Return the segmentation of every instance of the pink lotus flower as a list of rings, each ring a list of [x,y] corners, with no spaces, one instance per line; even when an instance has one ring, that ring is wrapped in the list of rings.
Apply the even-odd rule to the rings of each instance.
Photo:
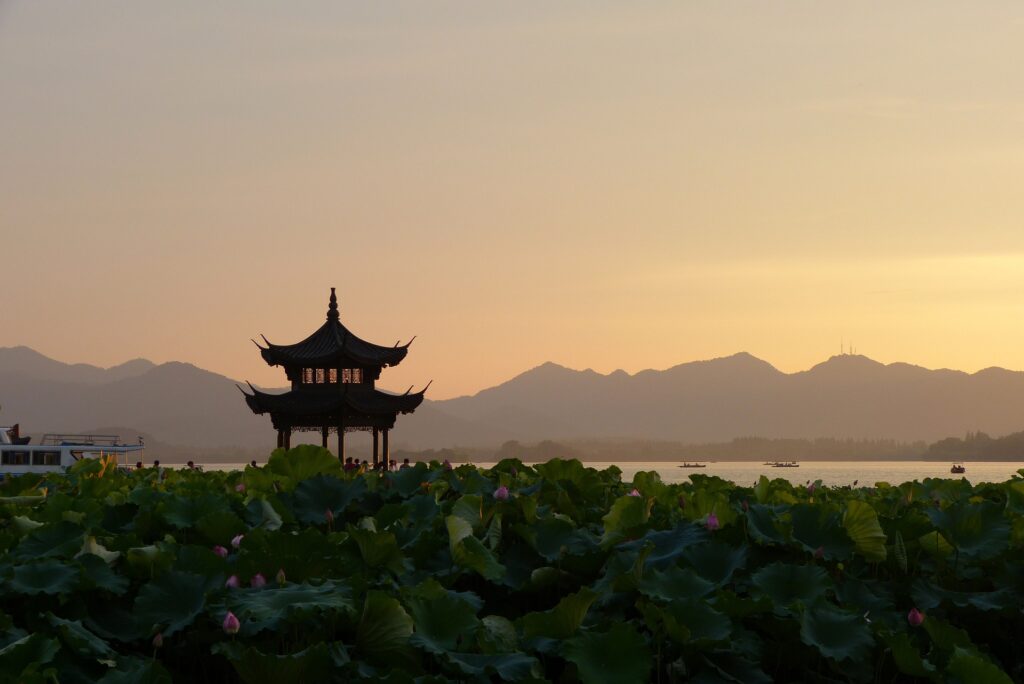
[[[251,578],[250,583],[253,588],[259,588],[265,586],[267,583],[266,578],[260,573],[258,573]]]
[[[809,495],[813,495],[816,489],[816,483],[812,483],[807,486],[807,491]]]
[[[245,484],[240,482],[240,483],[236,484],[235,489],[236,492],[243,493],[247,490]]]
[[[226,548],[220,545],[215,545],[212,550],[217,555],[222,558],[226,558],[229,552]]]
[[[325,510],[325,520],[328,525],[332,525],[334,520],[334,515],[332,510],[329,508]]]
[[[231,546],[236,549],[238,549],[244,537],[244,534],[237,534],[231,541]]]
[[[500,486],[494,491],[493,496],[496,500],[501,501],[507,501],[509,498],[509,490],[505,485]]]
[[[228,611],[222,624],[224,632],[230,635],[236,634],[240,629],[240,623],[237,617],[232,612]]]
[[[450,471],[454,468],[448,459],[444,459],[443,464],[442,463],[444,470],[449,471]]]
[[[225,587],[230,588],[238,588],[240,585],[240,581],[237,575],[230,575],[225,584]]]
[[[919,611],[915,608],[912,608],[909,612],[907,616],[907,620],[910,625],[914,627],[919,627],[923,623],[925,619],[925,615]]]
[[[286,583],[286,576],[283,568],[278,570],[275,578],[278,585],[283,585]]]
[[[156,649],[163,647],[163,637],[162,632],[158,632],[152,639],[152,646]]]
[[[706,519],[706,526],[709,531],[713,531],[718,529],[720,525],[717,516],[713,513],[709,513]]]
[[[637,488],[633,488],[628,494],[628,496],[635,497],[640,497],[641,495]]]

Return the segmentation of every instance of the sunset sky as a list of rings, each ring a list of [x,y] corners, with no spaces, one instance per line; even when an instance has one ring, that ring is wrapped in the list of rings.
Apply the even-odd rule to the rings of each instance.
[[[383,376],[383,387],[401,390],[434,379],[433,399],[471,393],[549,360],[575,368],[639,371],[746,350],[786,371],[802,370],[838,352],[843,339],[874,359],[973,370],[995,365],[1024,370],[1024,6],[1017,2],[791,3],[199,2],[0,0],[0,346],[27,345],[63,361],[111,365],[136,357],[186,361],[231,377],[280,387],[284,373],[265,366],[249,338],[294,343],[322,324],[330,286],[338,287],[343,321],[364,338],[387,345],[418,335],[405,362]]]

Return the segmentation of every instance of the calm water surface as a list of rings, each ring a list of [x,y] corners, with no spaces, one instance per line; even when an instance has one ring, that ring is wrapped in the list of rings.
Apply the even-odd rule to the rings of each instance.
[[[762,474],[772,479],[783,478],[795,483],[820,480],[827,485],[848,485],[857,481],[859,485],[868,486],[878,482],[897,484],[907,481],[938,477],[955,478],[965,477],[973,483],[1006,481],[1024,466],[1024,462],[965,462],[967,472],[962,475],[950,474],[950,463],[917,461],[801,461],[796,468],[778,468],[758,462],[740,461],[705,462],[706,467],[694,469],[679,467],[678,462],[587,462],[587,466],[602,469],[615,465],[621,469],[623,481],[630,481],[638,471],[657,471],[664,482],[683,482],[692,474],[714,475],[741,485],[752,485]],[[244,469],[245,463],[205,464],[206,470],[227,470]],[[493,463],[478,463],[482,467],[490,467]]]

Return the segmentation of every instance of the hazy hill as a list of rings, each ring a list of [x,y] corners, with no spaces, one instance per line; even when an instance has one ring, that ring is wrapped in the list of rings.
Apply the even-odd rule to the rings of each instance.
[[[980,430],[997,436],[1024,428],[1024,373],[994,368],[974,373],[927,369],[903,363],[884,365],[862,356],[838,355],[806,371],[787,374],[750,355],[743,353],[723,358],[683,364],[661,371],[598,373],[591,370],[576,371],[549,362],[472,396],[426,403],[413,415],[401,417],[392,439],[393,448],[496,447],[509,439],[535,443],[542,440],[625,439],[697,443],[726,442],[737,437],[875,439],[930,441]],[[28,432],[86,431],[105,425],[120,425],[149,434],[158,443],[198,449],[270,449],[275,440],[269,419],[252,415],[231,379],[182,363],[153,364],[141,359],[108,369],[80,364],[62,364],[24,347],[0,349],[0,423],[20,422]]]

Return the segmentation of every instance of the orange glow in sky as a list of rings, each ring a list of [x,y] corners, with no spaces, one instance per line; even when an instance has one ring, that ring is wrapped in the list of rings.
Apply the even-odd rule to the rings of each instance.
[[[0,5],[0,249],[0,346],[27,345],[61,360],[109,366],[136,357],[182,361],[270,387],[285,384],[280,369],[267,368],[249,339],[262,333],[276,343],[294,343],[321,324],[330,286],[338,287],[343,320],[359,335],[384,345],[419,335],[403,365],[383,375],[383,386],[401,390],[434,379],[434,399],[471,393],[549,360],[577,368],[642,370],[746,350],[786,371],[802,370],[838,352],[841,339],[874,359],[973,370],[993,365],[1024,369],[1024,100],[1019,71],[1024,58],[1024,9],[1017,3],[901,3],[891,6],[743,3],[430,3],[66,2],[37,0]]]

